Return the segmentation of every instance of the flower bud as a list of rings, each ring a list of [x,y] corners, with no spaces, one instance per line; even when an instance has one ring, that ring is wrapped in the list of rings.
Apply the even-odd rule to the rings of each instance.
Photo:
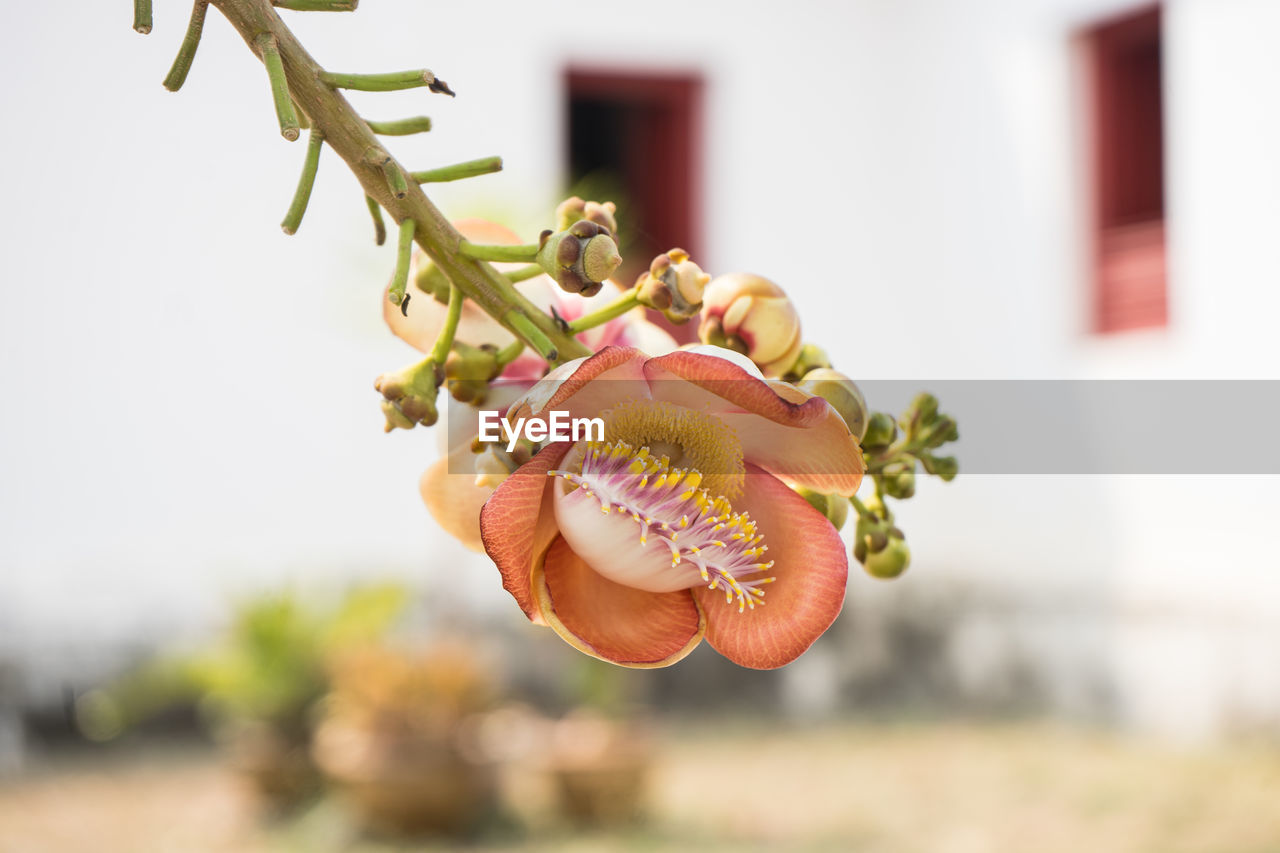
[[[598,223],[583,219],[556,233],[543,231],[536,261],[565,291],[589,297],[599,292],[603,283],[620,265],[622,259],[611,231]]]
[[[879,476],[885,493],[892,497],[900,499],[906,499],[914,496],[915,480],[914,461],[909,465],[896,463],[887,467]]]
[[[822,348],[810,343],[804,343],[801,349],[799,356],[789,371],[789,376],[803,377],[811,371],[822,368],[832,368],[831,363],[827,354]]]
[[[910,551],[904,540],[900,538],[890,537],[887,546],[880,551],[866,555],[865,559],[861,560],[867,573],[873,577],[886,580],[896,578],[904,572],[910,563]]]
[[[639,304],[662,311],[669,320],[675,323],[683,323],[698,313],[702,306],[703,292],[711,278],[700,267],[689,259],[688,253],[681,249],[676,248],[655,257],[647,273],[642,274],[636,284]]]
[[[953,480],[958,475],[958,460],[953,456],[938,457],[927,454],[920,456],[922,465],[927,473],[937,476],[945,482]]]
[[[385,397],[381,405],[386,421],[385,431],[389,432],[396,428],[409,429],[418,424],[430,427],[438,420],[438,411],[435,403],[439,386],[443,380],[443,371],[429,359],[398,372],[380,375],[375,382],[375,388]]]
[[[571,225],[581,220],[593,222],[609,230],[612,234],[617,235],[616,206],[613,202],[604,202],[586,201],[574,195],[556,207],[557,231],[563,231],[569,229]]]
[[[868,421],[867,405],[864,396],[856,384],[847,376],[831,368],[817,368],[806,373],[797,387],[809,394],[822,397],[842,416],[849,428],[852,435],[861,443],[867,431]]]
[[[444,371],[450,395],[460,402],[481,405],[487,395],[489,384],[499,373],[496,348],[490,345],[477,348],[457,340],[445,361]]]
[[[838,495],[826,495],[800,486],[796,491],[815,509],[826,517],[837,531],[843,528],[848,516],[849,504],[848,499]]]
[[[702,321],[698,332],[702,342],[722,346],[747,355],[769,379],[783,376],[794,364],[802,348],[800,321],[795,307],[780,287],[768,280],[751,274],[734,273],[717,277],[708,284],[703,295]]]
[[[870,416],[867,427],[861,443],[863,448],[886,447],[893,442],[897,434],[897,426],[892,416],[882,412],[876,412]]]

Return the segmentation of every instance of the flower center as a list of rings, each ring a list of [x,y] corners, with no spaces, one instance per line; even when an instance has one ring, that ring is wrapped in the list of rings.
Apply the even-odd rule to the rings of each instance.
[[[601,413],[605,423],[604,435],[615,443],[622,442],[633,448],[648,448],[653,457],[666,458],[670,464],[699,472],[704,486],[712,493],[732,500],[741,494],[745,469],[740,440],[732,428],[719,419],[707,413],[665,401],[629,400]]]
[[[734,513],[728,499],[702,488],[703,476],[697,469],[673,467],[668,456],[654,457],[647,446],[637,449],[624,441],[589,442],[579,470],[552,470],[547,473],[579,488],[560,487],[553,491],[556,517],[562,534],[576,553],[599,573],[621,584],[656,592],[686,589],[702,583],[724,591],[727,603],[737,602],[739,613],[763,604],[764,586],[775,579],[761,575],[774,564],[761,561],[767,547],[747,513]]]

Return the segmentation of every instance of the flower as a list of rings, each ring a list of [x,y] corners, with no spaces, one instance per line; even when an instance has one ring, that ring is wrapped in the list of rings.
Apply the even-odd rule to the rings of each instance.
[[[473,550],[482,551],[479,524],[480,508],[504,476],[503,466],[512,471],[522,459],[513,459],[502,452],[476,453],[471,445],[479,432],[478,408],[449,400],[445,421],[448,428],[442,456],[424,472],[419,483],[421,497],[435,520],[451,535]],[[637,309],[578,335],[578,340],[593,350],[613,345],[635,346],[655,355],[676,349],[676,343],[667,333],[645,319],[645,309]],[[384,319],[395,334],[420,351],[429,352],[444,323],[447,307],[428,294],[416,291],[405,313],[383,298]],[[545,311],[553,309],[564,320],[571,321],[603,307],[618,297],[621,289],[611,284],[593,298],[562,292],[544,275],[516,284],[523,294]],[[490,385],[483,402],[484,409],[503,412],[545,372],[546,363],[528,349],[504,369],[498,379]],[[500,348],[514,341],[514,336],[470,301],[465,302],[455,341],[474,347],[490,346]],[[498,244],[520,244],[518,236],[501,225],[483,220],[461,220],[454,225],[468,240]],[[430,261],[423,256],[416,257],[414,276],[426,274]],[[495,264],[500,270],[513,265]]]
[[[548,626],[581,652],[628,667],[658,667],[679,661],[705,638],[718,652],[742,666],[765,669],[781,666],[796,658],[826,630],[842,608],[848,559],[836,529],[790,486],[850,497],[857,490],[864,468],[860,450],[841,416],[827,402],[779,381],[766,380],[747,360],[718,347],[701,347],[652,358],[635,349],[609,346],[592,356],[560,366],[512,406],[507,419],[536,417],[551,411],[604,419],[606,441],[551,442],[504,481],[482,507],[480,523],[484,546],[502,574],[503,583],[532,622]]]
[[[800,354],[802,347],[800,320],[794,305],[778,285],[763,277],[744,273],[732,273],[715,277],[707,285],[703,295],[699,336],[704,343],[723,346],[746,355],[768,377],[779,377],[788,372]]]

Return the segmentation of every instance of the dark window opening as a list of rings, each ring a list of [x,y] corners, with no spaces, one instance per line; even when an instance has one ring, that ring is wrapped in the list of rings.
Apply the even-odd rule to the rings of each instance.
[[[619,207],[619,227],[624,265],[615,278],[627,285],[646,268],[655,255],[675,247],[684,248],[698,261],[701,242],[700,180],[701,80],[692,76],[635,74],[570,69],[566,74],[567,108],[567,154],[570,191],[585,198],[615,201]]]
[[[1095,285],[1094,328],[1098,333],[1167,324],[1167,303],[1164,192],[1164,157],[1160,9],[1156,6],[1097,27],[1085,34],[1090,67],[1093,132]]]

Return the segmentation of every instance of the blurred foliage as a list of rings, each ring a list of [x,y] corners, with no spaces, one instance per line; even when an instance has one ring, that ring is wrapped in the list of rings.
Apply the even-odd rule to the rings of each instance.
[[[312,707],[328,690],[327,662],[340,651],[373,643],[385,636],[407,604],[407,591],[392,584],[353,589],[336,602],[320,604],[284,591],[242,601],[236,608],[226,635],[209,649],[186,656],[157,660],[140,668],[109,687],[87,693],[77,702],[77,719],[86,737],[105,740],[173,705],[193,700],[220,725],[245,721],[267,722],[286,732],[300,732],[307,727]]]

